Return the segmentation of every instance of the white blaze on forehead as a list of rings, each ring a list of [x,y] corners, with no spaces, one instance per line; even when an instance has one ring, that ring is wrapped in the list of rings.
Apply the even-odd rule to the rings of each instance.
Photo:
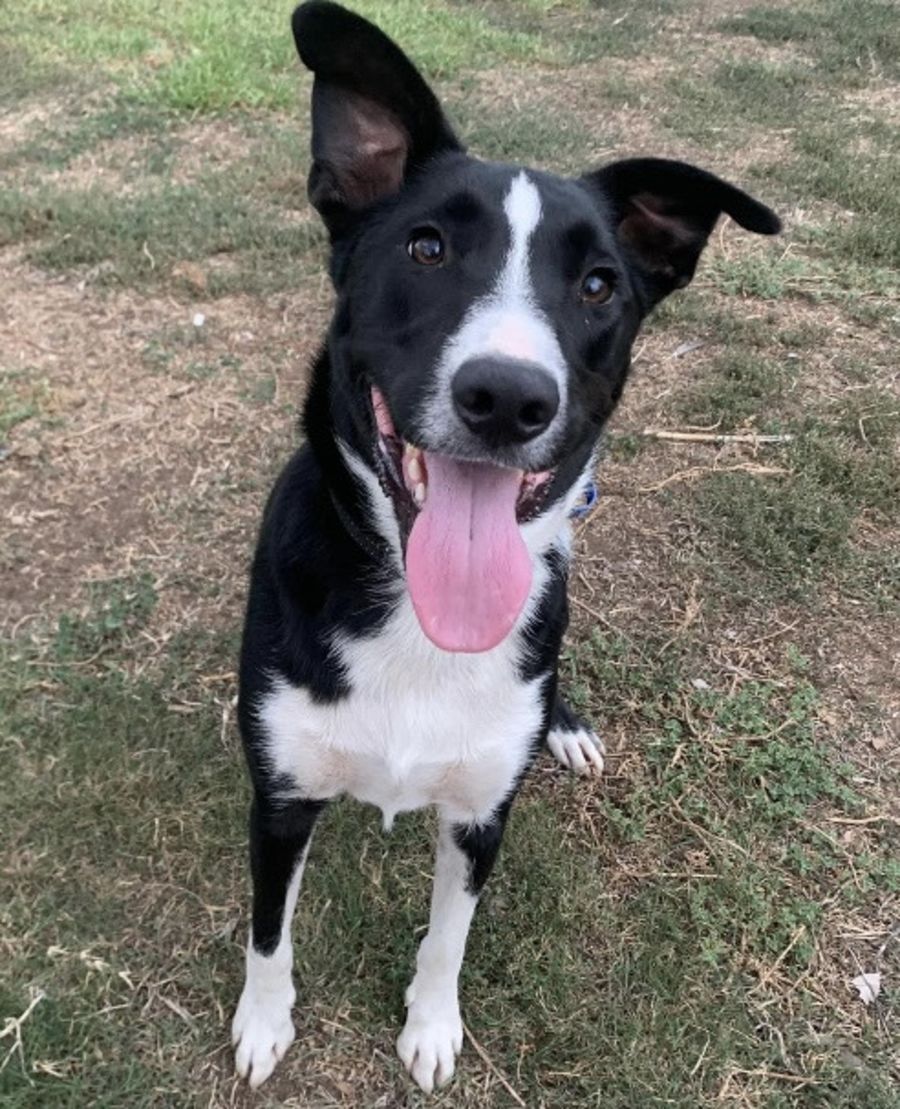
[[[525,360],[540,362],[544,348],[542,323],[533,316],[534,300],[530,271],[530,240],[540,220],[542,211],[539,191],[523,171],[515,177],[502,205],[510,227],[510,246],[493,293],[497,309],[484,322],[488,325],[483,339],[486,350]]]
[[[518,294],[524,299],[530,299],[529,245],[531,237],[539,222],[542,214],[540,195],[536,187],[522,170],[513,181],[504,201],[503,207],[511,228],[511,244],[500,282],[502,292]]]
[[[553,427],[561,425],[565,413],[567,394],[566,364],[554,330],[538,305],[532,279],[532,238],[542,219],[542,205],[539,189],[523,170],[512,179],[503,201],[503,211],[509,227],[509,244],[490,292],[472,303],[457,332],[448,339],[438,370],[438,383],[429,408],[427,422],[437,430],[444,426],[452,406],[449,396],[450,384],[458,368],[469,359],[497,355],[529,361],[541,366],[555,379],[559,390],[560,405],[554,424],[544,435],[553,435]]]

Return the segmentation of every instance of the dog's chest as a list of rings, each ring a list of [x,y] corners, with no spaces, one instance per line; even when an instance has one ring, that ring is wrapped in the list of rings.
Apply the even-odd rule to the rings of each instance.
[[[271,769],[291,783],[289,793],[321,799],[345,792],[382,809],[387,826],[397,812],[437,804],[455,821],[480,820],[490,815],[524,767],[542,720],[541,680],[524,681],[518,673],[518,635],[491,652],[473,656],[442,653],[424,639],[409,605],[404,604],[376,637],[343,643],[341,653],[352,693],[333,704],[316,704],[305,691],[278,679],[257,707],[267,742]]]

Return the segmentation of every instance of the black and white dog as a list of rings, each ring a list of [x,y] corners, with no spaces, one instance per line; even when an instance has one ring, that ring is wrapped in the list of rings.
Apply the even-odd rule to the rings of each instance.
[[[344,792],[381,808],[387,827],[397,812],[435,805],[440,818],[430,922],[406,996],[408,1014],[396,1048],[425,1092],[450,1079],[463,1037],[456,985],[477,897],[491,871],[515,790],[545,741],[559,760],[578,771],[602,768],[599,743],[557,696],[557,657],[567,620],[568,517],[589,476],[598,435],[621,395],[639,322],[666,295],[690,281],[707,238],[722,212],[757,234],[777,233],[778,217],[748,195],[701,169],[655,158],[618,162],[573,179],[472,158],[456,138],[431,90],[402,51],[372,24],[332,3],[311,2],[296,9],[292,28],[301,60],[313,71],[311,201],[329,229],[336,312],[314,370],[303,421],[307,443],[290,459],[268,502],[253,566],[240,669],[240,723],[255,794],[250,819],[253,908],[244,988],[233,1023],[237,1070],[256,1087],[268,1077],[294,1037],[291,922],[313,827],[329,800]]]

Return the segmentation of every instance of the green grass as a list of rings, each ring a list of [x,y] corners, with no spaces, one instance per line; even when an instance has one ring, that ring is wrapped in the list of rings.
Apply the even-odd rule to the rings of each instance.
[[[7,370],[0,368],[0,444],[16,426],[39,416],[46,391],[45,384],[39,376],[27,370]]]
[[[95,151],[100,143],[143,135],[164,147],[176,117],[156,107],[137,102],[120,94],[112,102],[92,111],[87,111],[50,122],[39,123],[29,128],[28,138],[0,156],[0,168],[11,170],[23,165],[45,167],[58,170],[66,168],[76,157]],[[141,166],[142,173],[152,169],[153,161]]]
[[[590,138],[585,128],[575,119],[554,119],[541,109],[524,109],[516,111],[494,106],[488,111],[465,105],[464,100],[453,116],[461,134],[465,134],[468,145],[480,156],[498,161],[525,164],[541,164],[557,172],[579,173],[586,169],[586,150],[590,150]]]
[[[234,107],[293,108],[296,103],[300,69],[289,32],[289,18],[294,5],[268,1],[250,6],[230,0],[185,5],[175,0],[91,0],[90,4],[68,0],[50,5],[44,0],[29,0],[18,6],[10,29],[13,42],[29,56],[80,68],[88,66],[139,99],[180,110],[214,111]],[[400,38],[430,76],[448,76],[466,68],[512,60],[531,60],[547,52],[538,34],[496,27],[477,9],[415,0],[364,0],[351,6]]]
[[[692,513],[701,530],[701,542],[712,547],[711,565],[718,576],[730,562],[735,572],[725,574],[723,585],[732,601],[757,597],[761,590],[802,599],[820,589],[827,591],[839,586],[897,605],[896,576],[884,575],[887,564],[864,557],[856,539],[863,520],[878,526],[891,522],[900,494],[900,465],[897,458],[898,427],[896,400],[876,393],[877,399],[861,410],[873,419],[873,434],[863,436],[851,412],[841,407],[832,422],[810,417],[781,425],[760,423],[758,430],[789,430],[796,438],[770,461],[783,467],[786,475],[762,480],[747,472],[720,473],[699,484],[689,495]],[[723,390],[710,383],[708,391],[684,398],[695,414],[717,415],[727,428],[735,422],[735,397],[740,405],[750,402],[757,388],[753,375]]]
[[[900,72],[900,25],[897,20],[896,6],[888,0],[813,0],[813,2],[778,6],[761,4],[724,21],[722,25],[726,30],[756,37],[767,43],[795,45],[812,56],[824,75],[860,83],[867,77],[896,78]]]
[[[110,195],[106,190],[21,192],[7,192],[0,208],[0,242],[29,241],[29,257],[50,270],[93,267],[102,283],[127,285],[171,281],[171,270],[178,261],[205,261],[208,257],[234,256],[236,271],[210,275],[213,295],[237,288],[258,290],[284,288],[297,283],[309,270],[313,253],[319,255],[324,236],[317,224],[286,225],[275,207],[252,202],[232,176],[226,175],[195,185],[160,185],[135,197]]]
[[[779,64],[751,61],[722,62],[708,77],[677,75],[669,79],[666,90],[671,94],[663,108],[665,121],[677,134],[703,142],[709,134],[711,120],[718,127],[748,125],[769,129],[790,127],[812,94],[823,94],[811,68],[796,64]]]
[[[897,23],[892,5],[866,0],[802,0],[722,14],[711,46],[707,5],[617,0],[386,0],[355,5],[381,21],[437,81],[461,133],[478,154],[578,173],[600,150],[688,157],[732,178],[784,212],[788,231],[775,242],[715,233],[692,288],[666,302],[649,323],[620,425],[608,438],[609,493],[581,534],[580,626],[568,641],[561,672],[570,699],[611,738],[610,772],[599,785],[574,781],[541,763],[516,803],[500,862],[474,924],[461,986],[466,1023],[528,1106],[620,1109],[738,1105],[761,1109],[896,1109],[897,943],[890,938],[900,891],[895,824],[896,773],[881,740],[890,724],[897,605],[900,408],[896,387],[900,144],[881,92],[897,75]],[[0,93],[12,124],[0,153],[0,244],[8,251],[11,349],[0,374],[0,439],[38,438],[41,457],[0,456],[4,563],[44,592],[0,647],[0,749],[9,788],[0,793],[0,1030],[42,992],[22,1028],[22,1054],[0,1038],[0,1100],[11,1108],[230,1105],[233,1096],[227,1026],[239,989],[247,914],[246,787],[231,706],[244,568],[276,448],[199,454],[176,440],[153,459],[154,507],[101,565],[75,566],[64,604],[53,595],[64,543],[75,551],[122,474],[124,443],[104,439],[109,386],[93,359],[111,357],[154,423],[136,422],[128,452],[155,438],[158,398],[177,393],[164,418],[198,429],[220,403],[235,427],[267,428],[276,394],[288,425],[310,318],[324,313],[323,234],[306,209],[307,85],[287,30],[291,5],[125,0],[24,0],[7,19]],[[410,814],[386,837],[373,810],[341,801],[318,832],[297,917],[298,1040],[258,1105],[506,1105],[507,1097],[468,1045],[452,1087],[432,1103],[412,1091],[391,1049],[427,905],[432,818]],[[640,434],[651,423],[793,434],[781,447],[679,447]],[[61,347],[82,304],[109,328],[98,353]],[[861,962],[885,972],[884,994],[864,1011],[849,985]],[[220,299],[216,336],[190,326],[183,298]],[[297,343],[257,350],[273,311],[297,324]],[[723,34],[772,46],[763,59],[733,52]],[[184,260],[200,267],[206,290],[173,271]],[[221,545],[222,574],[202,570],[210,544]],[[66,503],[67,480],[96,475]],[[72,523],[46,538],[43,519]],[[55,290],[78,296],[53,310]]]
[[[563,669],[575,696],[591,703],[601,688],[607,721],[625,720],[642,737],[642,769],[627,789],[591,797],[570,781],[552,791],[529,788],[515,808],[500,866],[476,921],[462,983],[467,1020],[498,1065],[535,1101],[550,1106],[602,1104],[627,1109],[645,1099],[687,1106],[715,1093],[730,1069],[782,1069],[776,1041],[758,1037],[757,1021],[790,1022],[792,1053],[818,1052],[810,1073],[846,1109],[851,1078],[886,1098],[877,1070],[866,1079],[809,1036],[802,1013],[828,1020],[803,983],[836,881],[846,906],[860,907],[900,886],[897,865],[881,846],[856,861],[857,886],[844,884],[840,849],[809,825],[821,809],[856,817],[865,808],[850,767],[818,739],[819,697],[795,651],[780,678],[697,692],[687,680],[696,643],[675,647],[596,634],[571,649]],[[21,1012],[37,990],[45,995],[25,1025],[28,1071],[15,1058],[0,1079],[9,1106],[176,1103],[195,1080],[194,1060],[220,1047],[219,1004],[229,1005],[239,986],[245,790],[232,734],[221,744],[219,695],[197,681],[197,667],[227,663],[235,642],[184,638],[147,672],[141,631],[154,614],[153,581],[139,576],[100,589],[86,612],[62,619],[49,655],[22,638],[1,659],[6,761],[19,787],[2,800],[10,870],[2,926],[22,937],[1,971],[4,1011]],[[344,801],[327,814],[316,842],[297,919],[299,981],[312,1006],[297,1017],[319,1051],[318,1021],[334,1014],[377,1042],[392,1035],[427,904],[421,874],[429,869],[431,822],[410,815],[385,839],[371,811]],[[775,993],[753,991],[759,972],[789,949],[778,966],[797,991],[789,1011]],[[470,1051],[446,1104],[479,1105]],[[397,1064],[383,1058],[389,1089],[403,1088]],[[860,1051],[876,1066],[881,1039]],[[590,815],[588,843],[572,824]],[[303,1038],[293,1050],[301,1084]]]

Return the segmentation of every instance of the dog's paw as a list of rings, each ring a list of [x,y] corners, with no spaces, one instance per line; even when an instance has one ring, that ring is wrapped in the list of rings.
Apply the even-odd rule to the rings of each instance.
[[[397,1042],[397,1052],[413,1079],[425,1093],[430,1094],[437,1088],[447,1083],[454,1073],[456,1058],[462,1049],[463,1029],[458,1005],[455,999],[451,1002],[440,1005],[411,1002],[405,1026]]]
[[[551,728],[548,734],[547,741],[548,746],[555,757],[563,766],[579,774],[599,776],[603,772],[605,748],[601,739],[591,730],[580,725],[575,729]]]
[[[250,1088],[257,1088],[270,1076],[294,1039],[295,1032],[290,1013],[294,998],[294,991],[292,987],[287,991],[270,991],[262,995],[245,987],[232,1023],[232,1042],[235,1049],[235,1067],[240,1077],[249,1079]]]

